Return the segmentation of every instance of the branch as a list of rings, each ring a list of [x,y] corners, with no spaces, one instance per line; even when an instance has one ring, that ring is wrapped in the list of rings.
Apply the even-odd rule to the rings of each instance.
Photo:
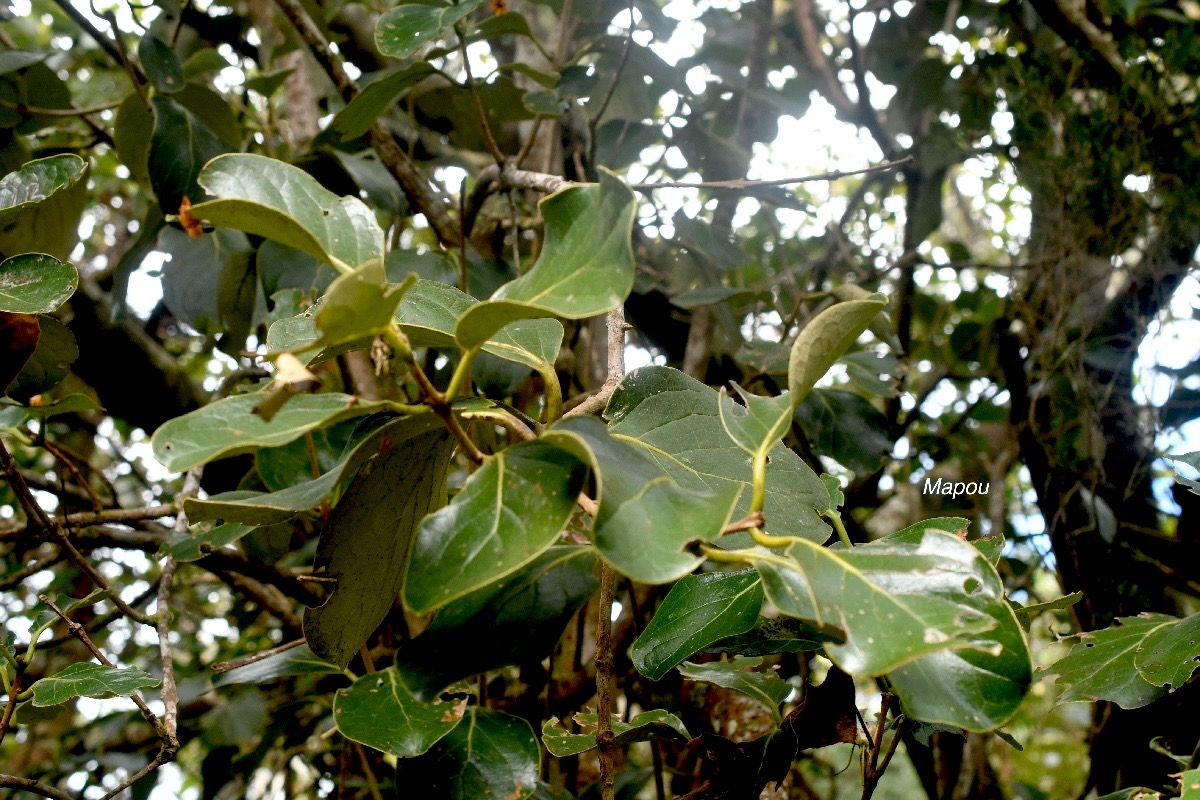
[[[131,522],[157,519],[177,514],[177,508],[173,505],[158,505],[129,509],[107,509],[99,511],[79,512],[66,515],[60,520],[61,524],[70,527],[77,527],[116,522]],[[29,528],[30,522],[12,524],[0,529],[0,541],[14,540],[22,537]]]
[[[836,171],[807,176],[768,180],[733,179],[735,180],[689,182],[685,181],[630,184],[630,188],[636,191],[647,192],[668,188],[702,188],[746,191],[758,188],[784,186],[811,182],[835,180],[846,177],[889,170],[913,162],[912,155],[860,169],[847,171]]]
[[[0,788],[15,788],[53,800],[74,800],[71,795],[45,784],[32,780],[11,775],[0,773]]]
[[[624,377],[624,355],[626,326],[623,306],[609,312],[607,319],[608,345],[608,363],[607,376],[603,384],[597,392],[562,416],[566,417],[592,414],[603,410],[611,396]]]

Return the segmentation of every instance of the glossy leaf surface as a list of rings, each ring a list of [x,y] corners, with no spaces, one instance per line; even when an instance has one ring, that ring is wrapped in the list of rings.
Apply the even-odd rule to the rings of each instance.
[[[414,796],[434,800],[470,800],[476,798],[523,800],[532,796],[538,784],[540,761],[540,750],[534,733],[528,722],[518,717],[471,706],[462,722],[419,759],[398,763],[396,783]]]
[[[74,293],[78,283],[78,274],[74,266],[43,254],[30,253],[11,257],[0,263],[0,311],[27,314],[48,313],[54,311]]]
[[[465,712],[466,699],[435,698],[428,702],[418,701],[412,694],[400,673],[393,667],[362,676],[348,688],[339,690],[333,698],[334,721],[340,734],[349,739],[401,758],[411,758],[424,753],[459,724]]]
[[[684,677],[694,681],[709,683],[743,693],[757,700],[769,709],[777,724],[782,721],[779,707],[794,689],[792,685],[778,677],[772,669],[758,670],[764,660],[760,657],[737,657],[730,661],[699,664],[687,663],[680,665],[679,670]]]
[[[1085,632],[1067,655],[1052,666],[1048,674],[1056,676],[1062,702],[1108,700],[1128,710],[1144,706],[1166,692],[1160,686],[1149,682],[1133,667],[1137,651],[1154,631],[1168,628],[1174,624],[1175,618],[1159,614],[1147,614],[1136,617],[1121,618],[1111,627],[1092,632]]]
[[[406,58],[415,54],[423,47],[441,36],[446,30],[471,13],[482,4],[482,0],[464,0],[457,5],[445,7],[411,4],[398,6],[380,16],[376,26],[375,41],[381,54],[394,58]]]
[[[621,744],[658,738],[689,740],[691,737],[683,723],[678,717],[664,710],[656,709],[639,713],[626,722],[614,715],[611,722],[615,742]],[[599,717],[593,713],[581,713],[573,717],[582,729],[582,733],[571,733],[554,717],[543,723],[542,738],[547,750],[557,758],[580,754],[596,747],[596,729]]]
[[[43,253],[65,261],[78,240],[76,229],[86,200],[87,162],[73,154],[62,154],[27,162],[19,169],[4,176],[0,181],[0,257],[10,257],[32,252]]]

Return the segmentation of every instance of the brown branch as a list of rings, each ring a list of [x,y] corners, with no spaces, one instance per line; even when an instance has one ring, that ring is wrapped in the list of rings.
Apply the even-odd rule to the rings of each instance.
[[[15,788],[53,800],[74,800],[70,794],[33,780],[11,775],[0,773],[0,788]]]
[[[624,377],[624,354],[626,325],[623,306],[609,312],[607,319],[608,345],[608,367],[606,380],[597,392],[562,416],[566,417],[586,415],[602,411],[613,393]]]
[[[246,656],[231,660],[212,664],[210,668],[213,673],[223,673],[255,663],[277,654],[285,652],[305,644],[303,637],[273,648]]]
[[[636,191],[647,192],[667,188],[695,188],[720,189],[744,191],[756,188],[784,186],[810,182],[827,181],[863,174],[889,170],[914,161],[910,155],[902,158],[856,170],[830,172],[807,176],[768,180],[759,180],[739,179],[719,181],[706,181],[690,182],[686,181],[631,184],[630,188]]]
[[[468,92],[476,118],[479,123],[486,147],[498,165],[503,165],[507,160],[505,155],[499,146],[492,131],[479,95],[477,84],[470,65],[466,38],[459,25],[455,25],[455,31],[459,41]]]
[[[151,520],[174,515],[178,512],[174,505],[157,505],[147,507],[128,509],[107,509],[99,511],[78,512],[61,517],[61,524],[70,527],[78,527],[116,522],[129,522]],[[30,522],[14,524],[0,529],[0,541],[20,539],[30,527]]]
[[[2,745],[16,708],[17,700],[20,690],[20,681],[22,674],[18,671],[14,676],[9,686],[8,693],[8,697],[3,714],[0,718],[0,745]],[[0,665],[0,669],[8,669],[7,665]]]
[[[161,698],[164,705],[163,727],[164,739],[163,748],[172,754],[180,747],[177,732],[178,706],[179,700],[175,677],[172,652],[169,637],[171,616],[169,606],[171,585],[176,569],[176,562],[168,557],[165,562],[157,591],[156,620],[162,676]]]

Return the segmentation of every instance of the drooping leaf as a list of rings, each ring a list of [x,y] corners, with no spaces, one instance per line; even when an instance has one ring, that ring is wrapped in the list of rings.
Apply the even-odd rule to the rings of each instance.
[[[339,732],[349,739],[401,758],[411,758],[425,753],[440,739],[448,734],[462,721],[467,700],[436,697],[428,702],[418,700],[413,696],[401,674],[393,667],[362,676],[349,687],[338,691],[334,698],[334,720]]]
[[[517,443],[494,456],[471,476],[449,506],[426,518],[418,531],[403,595],[407,606],[417,613],[426,613],[520,569],[553,544],[571,516],[587,473],[585,465],[569,454],[537,441]]]
[[[966,634],[990,630],[997,621],[967,603],[969,580],[984,589],[986,563],[972,547],[951,536],[931,530],[916,543],[884,541],[847,550],[827,549],[800,539],[789,548],[786,557],[758,549],[752,561],[761,574],[766,595],[782,613],[843,632],[844,642],[825,645],[828,655],[840,668],[854,675],[873,676],[885,674],[920,657],[943,649],[971,646]],[[998,579],[985,587],[1003,598]]]
[[[457,22],[473,12],[482,4],[483,0],[464,0],[456,6],[434,6],[410,4],[396,7],[380,16],[376,26],[375,37],[376,46],[383,55],[402,59],[416,54],[421,48],[435,40]]]
[[[621,573],[642,583],[664,583],[678,579],[695,569],[705,558],[687,548],[692,541],[708,541],[718,536],[730,518],[742,487],[727,484],[714,490],[684,488],[638,448],[610,435],[603,423],[587,416],[561,420],[541,439],[572,454],[592,468],[597,490],[598,513],[593,523],[593,538],[602,555]]]
[[[538,784],[540,754],[537,739],[528,722],[518,717],[477,707],[470,707],[463,721],[420,758],[398,762],[396,784],[403,787],[406,794],[431,800],[467,800],[471,798],[494,798],[498,800],[525,800],[532,796]]]
[[[149,176],[148,165],[149,154],[155,127],[155,113],[152,107],[148,107],[136,92],[131,92],[118,108],[113,133],[114,144],[121,161],[129,171],[131,180],[140,181],[147,180]]]
[[[924,543],[931,537],[953,542],[976,553],[975,560],[950,580],[931,581],[924,590],[932,595],[969,607],[992,621],[993,626],[980,632],[960,630],[959,635],[969,646],[933,653],[901,667],[887,676],[907,715],[919,721],[946,724],[972,731],[988,731],[1003,725],[1016,713],[1032,681],[1032,664],[1025,632],[1005,597],[1003,582],[985,553],[949,534],[908,530],[855,549],[855,553],[901,542],[911,544]],[[940,521],[948,525],[956,525],[953,518]]]
[[[549,657],[569,621],[600,585],[594,576],[595,556],[591,548],[555,546],[539,555],[532,563],[506,578],[444,606],[424,632],[398,648],[394,662],[417,697],[427,700],[455,681],[531,659]]]
[[[203,194],[197,180],[206,162],[231,149],[191,111],[169,96],[157,95],[150,99],[154,114],[154,127],[148,156],[148,176],[160,206],[167,215],[177,213],[184,197],[195,203]]]
[[[388,284],[382,260],[373,260],[340,276],[331,283],[325,293],[323,302],[315,316],[315,323],[322,336],[311,346],[318,347],[331,347],[378,335],[387,330],[404,295],[416,280],[416,275],[411,275],[403,282],[392,287]]]
[[[1185,684],[1200,665],[1200,613],[1182,619],[1167,627],[1151,630],[1138,648],[1134,660],[1138,674],[1147,681],[1157,686],[1169,686],[1172,692]]]
[[[0,179],[0,257],[42,252],[58,260],[66,260],[78,241],[77,229],[87,198],[86,176],[88,169],[86,161],[73,154],[64,154],[31,161]]]
[[[40,332],[33,352],[26,361],[17,376],[7,387],[6,394],[24,403],[35,395],[52,389],[64,380],[70,372],[70,368],[79,355],[79,350],[74,336],[64,324],[54,317],[46,315],[37,315],[36,319]]]
[[[356,473],[365,462],[380,452],[382,448],[391,446],[393,432],[403,433],[413,425],[411,418],[401,418],[381,427],[359,441],[328,470],[319,477],[291,485],[273,492],[263,493],[238,490],[222,493],[206,498],[189,498],[185,503],[185,510],[190,520],[195,521],[214,519],[260,526],[284,522],[329,500],[334,492]]]
[[[81,393],[73,393],[52,402],[46,403],[40,405],[23,407],[23,412],[33,419],[45,420],[58,415],[73,413],[85,413],[103,410],[91,396]],[[9,401],[0,400],[0,407],[7,405]]]
[[[760,657],[737,657],[730,661],[700,664],[686,663],[679,666],[680,673],[690,680],[709,683],[743,693],[757,700],[769,709],[777,724],[782,721],[779,707],[793,690],[792,685],[778,677],[773,670],[757,671],[764,660]]]
[[[622,744],[659,738],[687,741],[691,738],[683,722],[674,715],[662,709],[655,709],[634,715],[627,723],[614,714],[611,720],[614,739],[618,744]],[[565,728],[557,717],[552,717],[543,723],[542,738],[547,750],[557,758],[580,754],[597,747],[596,730],[598,723],[598,715],[594,713],[581,713],[575,715],[574,719],[582,729],[582,733],[573,733]]]
[[[670,669],[714,642],[751,630],[757,621],[764,595],[758,574],[751,569],[737,572],[718,572],[684,576],[673,586],[646,628],[633,644],[632,661],[639,672],[653,680],[660,680]]]
[[[164,94],[171,94],[184,87],[185,79],[182,63],[170,46],[148,31],[140,40],[137,48],[139,61],[157,91]]]
[[[73,294],[78,284],[78,274],[73,264],[63,263],[48,255],[31,253],[11,257],[0,263],[0,311],[27,314],[49,313],[54,311]]]
[[[365,84],[357,95],[335,115],[321,135],[342,142],[357,138],[367,132],[378,117],[394,105],[403,93],[437,71],[427,61],[419,61],[400,69],[384,74]]]
[[[198,177],[198,184],[214,198],[193,206],[190,213],[194,218],[261,236],[305,252],[344,272],[384,256],[383,232],[370,209],[356,197],[339,197],[321,186],[314,178],[298,168],[278,160],[251,154],[228,154],[209,161]]]
[[[455,335],[462,346],[469,349],[484,343],[506,325],[516,320],[552,316],[579,319],[607,312],[623,303],[632,288],[635,268],[630,235],[636,206],[633,192],[611,172],[601,169],[600,183],[567,187],[543,199],[539,204],[545,223],[545,240],[536,264],[520,277],[501,287],[488,301],[471,307],[458,322]]]
[[[332,393],[296,396],[268,422],[253,414],[253,408],[263,399],[257,394],[238,395],[220,400],[167,422],[154,433],[151,441],[155,456],[169,471],[180,472],[215,459],[250,451],[257,448],[283,445],[301,436],[307,431],[342,420],[386,410],[388,404],[381,402],[361,402],[354,396]]]
[[[705,652],[715,653],[722,652],[750,656],[770,655],[787,652],[809,652],[818,650],[830,641],[838,641],[841,637],[824,635],[814,627],[794,618],[784,617],[775,618],[759,617],[754,626],[745,632],[723,638],[704,648]]]
[[[120,669],[90,662],[72,664],[55,674],[38,680],[31,686],[34,706],[42,707],[60,704],[77,697],[89,697],[100,698],[131,694],[141,689],[152,688],[159,684],[158,680],[138,669]]]
[[[886,305],[886,299],[881,295],[871,299],[855,300],[838,303],[824,310],[807,323],[793,344],[790,352],[788,372],[788,383],[793,405],[798,406],[839,357],[845,354]]]
[[[304,636],[315,654],[345,666],[388,614],[402,586],[413,539],[422,518],[446,504],[446,477],[455,442],[433,414],[408,418],[408,424],[391,431],[392,445],[364,467],[362,473],[336,507],[320,538],[314,566],[338,581],[325,604],[304,611]]]
[[[629,373],[614,393],[605,411],[613,437],[637,447],[685,488],[714,490],[736,485],[743,490],[735,514],[744,516],[750,504],[751,460],[727,435],[717,414],[717,392],[680,371],[665,367],[647,366]],[[831,530],[816,511],[828,505],[828,492],[815,473],[794,453],[781,445],[770,450],[764,510],[768,532],[778,535],[802,536],[818,543],[828,540]]]
[[[297,646],[274,654],[242,666],[217,674],[213,679],[213,686],[221,686],[250,683],[264,683],[284,677],[300,675],[315,675],[337,673],[341,670],[333,663],[315,656],[305,642]]]

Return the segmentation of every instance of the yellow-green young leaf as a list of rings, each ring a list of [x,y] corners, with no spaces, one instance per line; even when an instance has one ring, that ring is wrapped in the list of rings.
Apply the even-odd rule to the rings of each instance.
[[[471,476],[449,506],[425,518],[418,532],[404,589],[405,604],[416,613],[427,613],[521,568],[553,544],[571,516],[587,475],[587,467],[573,456],[537,440],[514,445],[493,456]]]
[[[339,732],[348,739],[401,758],[411,758],[423,754],[440,739],[452,731],[462,720],[466,707],[466,699],[437,698],[427,703],[416,699],[397,670],[393,667],[359,677],[349,688],[339,690],[334,697],[334,720]]]
[[[312,347],[330,347],[381,334],[389,327],[404,295],[418,279],[411,273],[406,280],[394,287],[388,284],[382,260],[374,260],[336,278],[326,290],[323,301],[314,319],[321,336]]]
[[[800,333],[789,352],[788,383],[793,407],[798,406],[816,384],[839,358],[846,353],[887,303],[881,294],[870,299],[842,302],[825,309],[809,322]]]
[[[662,709],[656,709],[639,713],[626,722],[616,715],[612,716],[610,724],[616,743],[622,744],[653,739],[670,739],[687,742],[691,737],[683,722],[676,716]],[[597,746],[596,733],[599,715],[592,713],[582,713],[574,715],[574,721],[581,727],[582,733],[572,733],[565,729],[557,717],[552,717],[542,724],[542,738],[547,750],[553,755],[561,758],[586,752]]]
[[[11,257],[0,263],[0,311],[29,314],[48,313],[54,311],[72,295],[78,284],[78,274],[74,266],[43,254],[30,253]]]
[[[41,707],[60,704],[77,697],[103,698],[121,695],[129,695],[141,689],[152,688],[159,684],[158,680],[138,669],[120,669],[90,662],[72,664],[56,674],[41,679],[31,686],[34,706]]]
[[[631,243],[632,226],[636,205],[633,193],[615,174],[600,168],[600,183],[570,186],[545,198],[538,204],[545,222],[545,242],[537,261],[528,272],[498,289],[491,299],[470,308],[457,323],[456,334],[460,346],[470,349],[479,346],[506,325],[516,320],[552,316],[580,319],[611,311],[623,302],[632,289],[635,269]]]
[[[344,667],[384,619],[400,593],[413,540],[422,518],[446,504],[446,480],[454,441],[435,416],[428,414],[408,418],[406,426],[392,430],[390,447],[365,466],[359,477],[339,502],[320,537],[314,565],[337,582],[325,604],[304,611],[304,635],[314,653]]]
[[[760,657],[737,657],[730,661],[700,664],[686,663],[679,666],[680,673],[689,680],[708,683],[737,691],[752,697],[768,708],[777,724],[781,722],[780,706],[793,690],[792,685],[780,679],[770,667],[763,671],[758,671],[764,660]]]
[[[1180,793],[1179,800],[1200,800],[1200,769],[1194,769],[1185,771],[1180,774]]]
[[[432,623],[417,637],[400,645],[394,661],[416,698],[427,700],[456,681],[515,664],[549,657],[569,622],[600,585],[593,574],[596,560],[593,548],[573,546],[553,546],[513,574],[442,607]]]
[[[765,397],[749,394],[735,383],[734,388],[744,402],[744,406],[736,404],[722,388],[719,394],[719,417],[726,432],[741,449],[751,456],[772,449],[782,438],[789,428],[792,414],[792,405],[786,393],[776,397]]]
[[[950,580],[937,580],[937,576],[922,576],[926,593],[969,607],[992,621],[994,625],[983,631],[959,630],[958,638],[967,642],[967,646],[934,653],[907,664],[889,674],[888,678],[906,713],[915,720],[945,724],[973,731],[992,730],[1004,724],[1016,713],[1032,681],[1032,665],[1025,633],[1004,595],[1003,584],[987,554],[949,534],[910,529],[853,550],[857,553],[900,543],[922,545],[932,537],[951,541],[976,553],[975,560]],[[937,521],[947,526],[955,526],[962,521],[951,518]]]
[[[537,788],[541,756],[536,737],[528,722],[518,717],[471,706],[462,722],[421,757],[398,762],[396,784],[402,788],[401,795],[428,800],[528,800]]]
[[[603,422],[587,416],[562,420],[542,436],[542,440],[571,454],[592,468],[596,487],[597,516],[593,521],[593,539],[602,556],[623,574],[639,582],[655,584],[673,581],[693,571],[705,559],[687,547],[692,541],[708,541],[718,536],[729,520],[742,487],[727,484],[715,490],[684,488],[635,446],[611,437]]]
[[[972,546],[941,532],[928,532],[917,543],[887,542],[845,550],[828,549],[802,540],[791,545],[786,556],[756,548],[753,563],[762,576],[767,597],[782,613],[805,620],[825,629],[840,630],[845,640],[825,646],[830,658],[847,673],[863,676],[880,676],[918,658],[944,649],[971,646],[964,634],[984,632],[996,626],[996,621],[967,603],[971,587],[1003,602],[1002,587],[986,573],[991,569]]]
[[[222,686],[249,683],[264,683],[288,676],[337,673],[341,671],[335,664],[315,656],[305,642],[300,645],[218,674],[213,679],[213,686]]]
[[[1178,689],[1189,680],[1196,669],[1200,667],[1200,612],[1178,621],[1171,625],[1151,631],[1137,650],[1134,661],[1137,671],[1142,678],[1157,686],[1169,686],[1171,691]]]
[[[302,170],[282,161],[252,154],[227,154],[211,159],[199,174],[198,183],[213,199],[193,206],[190,212],[196,219],[258,235],[305,252],[344,272],[384,256],[384,235],[372,211],[357,197],[337,197]]]
[[[705,647],[724,638],[745,633],[755,627],[764,597],[760,579],[754,569],[735,572],[718,572],[684,576],[674,585],[632,648],[632,662],[639,672],[653,680],[660,680],[669,670]]]
[[[683,487],[699,490],[719,490],[734,486],[742,490],[736,513],[740,517],[748,511],[751,499],[751,461],[726,433],[718,414],[718,392],[677,370],[666,367],[647,366],[627,374],[611,398],[605,412],[613,437],[636,447]],[[781,444],[770,450],[764,511],[770,534],[798,536],[823,544],[832,532],[817,512],[829,506],[828,492],[816,474],[794,453]]]
[[[376,45],[382,54],[394,58],[406,58],[415,54],[423,47],[439,37],[457,22],[471,13],[482,4],[482,0],[464,0],[460,4],[449,6],[437,6],[410,4],[396,7],[380,16],[376,26],[375,39]]]
[[[331,393],[293,397],[269,422],[253,414],[253,409],[263,399],[261,394],[240,395],[223,399],[165,423],[154,433],[151,443],[156,458],[170,471],[181,472],[212,460],[265,447],[272,447],[286,444],[311,430],[343,420],[387,410],[386,402],[362,402],[350,395]]]
[[[78,241],[77,228],[87,197],[86,184],[87,164],[81,157],[71,154],[63,154],[28,162],[18,170],[0,178],[0,258],[28,253],[43,253],[64,261]]]
[[[377,454],[384,445],[390,446],[393,432],[398,431],[404,432],[413,425],[409,418],[402,418],[384,425],[356,443],[327,471],[317,478],[303,481],[276,491],[264,493],[244,490],[225,492],[206,498],[190,498],[184,502],[189,520],[196,522],[205,520],[220,519],[226,522],[262,526],[285,522],[331,498],[337,488],[343,485],[368,460]]]

